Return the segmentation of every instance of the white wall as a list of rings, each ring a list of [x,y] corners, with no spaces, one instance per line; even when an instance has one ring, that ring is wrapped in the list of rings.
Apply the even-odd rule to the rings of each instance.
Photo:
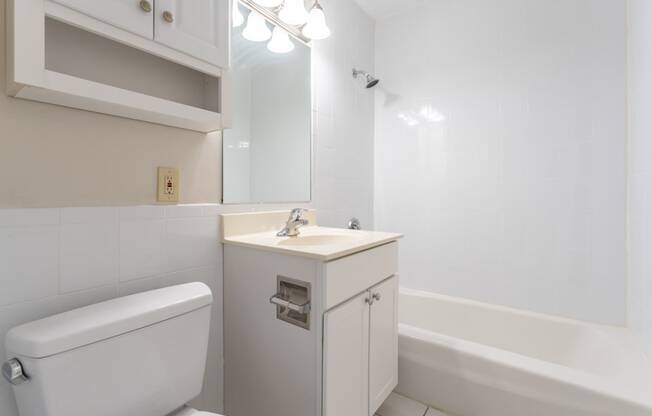
[[[626,185],[626,6],[622,0],[494,0],[437,0],[376,24],[376,72],[384,84],[376,99],[376,212],[376,228],[406,233],[401,245],[402,285],[504,305],[609,324],[625,324],[626,275],[625,244]]]
[[[361,220],[363,228],[369,229],[373,228],[374,103],[372,90],[365,89],[351,77],[351,71],[353,67],[374,71],[374,22],[351,0],[323,0],[322,3],[333,35],[329,38],[315,43],[313,54],[313,71],[316,107],[314,134],[315,138],[313,171],[314,177],[313,202],[319,213],[320,222],[324,225],[344,227],[349,219],[355,215]]]
[[[629,125],[630,129],[629,158],[629,325],[635,328],[652,332],[652,258],[650,254],[652,250],[652,163],[652,88],[652,2],[648,0],[629,0]]]

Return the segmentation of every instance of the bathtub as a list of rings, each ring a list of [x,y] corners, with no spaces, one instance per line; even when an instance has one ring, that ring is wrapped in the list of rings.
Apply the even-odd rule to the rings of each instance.
[[[596,325],[402,288],[399,304],[399,378],[398,393],[456,416],[635,416],[652,415],[652,341],[627,329]]]

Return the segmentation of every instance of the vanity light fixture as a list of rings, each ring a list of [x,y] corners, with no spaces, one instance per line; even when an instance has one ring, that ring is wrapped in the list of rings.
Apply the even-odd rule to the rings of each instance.
[[[283,29],[277,26],[273,30],[272,40],[267,44],[267,48],[271,51],[275,53],[288,53],[292,51],[295,47],[294,43],[290,39],[288,33]]]
[[[251,11],[247,19],[247,24],[242,33],[243,37],[248,40],[255,42],[259,42],[266,41],[271,38],[271,32],[267,25],[265,18],[257,12]]]
[[[255,3],[263,7],[271,8],[275,8],[279,6],[283,3],[283,0],[253,0]]]
[[[246,26],[242,32],[244,38],[253,41],[260,42],[268,40],[273,36],[265,20],[274,27],[274,37],[268,46],[268,50],[279,53],[287,53],[294,49],[294,40],[301,42],[308,45],[311,41],[325,39],[331,35],[331,31],[326,22],[326,18],[323,7],[318,0],[311,0],[312,4],[309,13],[305,7],[305,0],[233,0],[233,26],[238,27],[242,21],[242,15],[238,7],[242,5],[248,9],[249,15]],[[285,32],[284,36],[281,32]]]
[[[232,11],[232,23],[233,27],[237,27],[241,26],[244,22],[244,17],[239,8],[239,0],[233,0]]]
[[[304,0],[284,0],[283,5],[281,9],[278,14],[278,17],[284,22],[288,24],[296,26],[303,25],[308,19],[308,14],[305,8],[304,4]]]
[[[315,40],[321,40],[329,37],[332,33],[326,23],[324,11],[318,0],[316,0],[308,16],[307,24],[303,27],[302,32],[306,37]]]

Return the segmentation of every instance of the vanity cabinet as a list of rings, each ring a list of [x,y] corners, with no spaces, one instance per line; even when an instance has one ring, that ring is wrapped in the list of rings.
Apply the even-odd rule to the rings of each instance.
[[[220,0],[155,0],[156,10],[158,15],[154,20],[155,40],[170,47],[206,61],[217,66],[224,67],[228,65],[228,30],[223,29],[229,27],[228,1]]]
[[[324,415],[373,415],[398,383],[397,352],[397,308],[398,278],[395,276],[342,304],[324,313],[324,372]]]
[[[230,127],[229,43],[231,0],[7,0],[8,49],[7,54],[8,94],[14,97],[38,101],[204,132],[219,130]]]
[[[146,0],[142,1],[130,0],[54,0],[55,2],[85,14],[98,20],[147,38],[153,38],[154,34],[154,22],[152,17],[154,11],[153,0]]]
[[[253,414],[265,414],[271,416],[372,416],[397,385],[398,373],[398,234],[315,228],[295,238],[278,238],[275,231],[263,236],[264,242],[257,246],[256,241],[262,234],[224,239],[224,273],[225,413],[231,416],[249,416]],[[324,254],[301,249],[302,239],[310,244],[322,238],[320,233],[326,233],[326,240],[360,242],[360,247],[336,253]],[[242,223],[230,224],[228,216],[224,216],[223,231],[225,235],[232,229],[242,229]]]
[[[228,30],[224,30],[229,27],[228,2],[223,0],[110,0],[53,0],[56,2],[104,22],[160,43],[167,46],[220,67],[228,66]]]

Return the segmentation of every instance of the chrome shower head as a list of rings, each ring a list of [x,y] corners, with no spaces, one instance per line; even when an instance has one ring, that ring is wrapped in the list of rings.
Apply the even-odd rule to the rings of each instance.
[[[378,84],[380,80],[376,78],[367,72],[362,70],[359,70],[354,68],[352,71],[353,78],[358,78],[359,76],[363,76],[365,80],[366,86],[369,89],[374,87]]]

